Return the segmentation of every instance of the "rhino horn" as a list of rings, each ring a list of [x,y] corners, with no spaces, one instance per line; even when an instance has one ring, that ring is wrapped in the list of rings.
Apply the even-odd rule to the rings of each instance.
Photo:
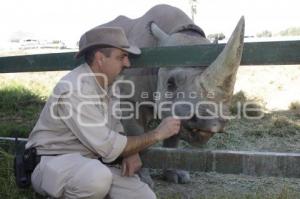
[[[231,97],[233,93],[234,86],[236,78],[237,69],[240,64],[241,58],[242,56],[245,24],[244,17],[241,17],[237,25],[228,42],[223,50],[216,59],[199,77],[201,86],[206,90],[213,90],[216,92],[216,96],[220,96],[223,98],[227,99]]]
[[[150,30],[152,35],[158,40],[158,44],[164,43],[164,42],[168,40],[169,36],[167,33],[166,33],[153,22],[150,25]]]

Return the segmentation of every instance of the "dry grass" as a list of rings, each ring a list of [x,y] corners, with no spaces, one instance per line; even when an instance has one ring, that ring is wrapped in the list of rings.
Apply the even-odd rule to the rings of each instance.
[[[255,98],[262,99],[266,103],[265,106],[268,110],[288,110],[291,102],[300,101],[300,94],[299,90],[300,80],[300,65],[294,65],[286,66],[280,65],[278,66],[241,66],[238,71],[237,77],[237,81],[235,87],[235,93],[241,91],[245,92],[246,96],[249,98]]]
[[[37,95],[41,96],[42,97],[48,97],[56,83],[58,82],[60,78],[64,76],[67,72],[68,71],[56,71],[52,72],[41,72],[19,73],[14,73],[0,74],[0,89],[11,87],[21,86],[25,89],[29,90]]]
[[[238,91],[232,98],[232,100],[230,108],[231,114],[234,115],[248,116],[252,117],[259,116],[263,115],[265,110],[265,103],[262,99],[254,98],[248,98],[244,92],[242,91]],[[243,115],[243,110],[246,113],[244,114]]]

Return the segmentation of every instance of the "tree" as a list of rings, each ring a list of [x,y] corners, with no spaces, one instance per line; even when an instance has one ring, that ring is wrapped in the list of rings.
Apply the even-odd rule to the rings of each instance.
[[[256,34],[256,36],[260,38],[263,37],[272,37],[272,32],[268,30],[265,30],[261,32]]]
[[[279,35],[282,36],[300,36],[300,27],[292,27],[288,28],[285,30],[279,32]]]
[[[189,0],[189,3],[191,7],[191,14],[193,22],[194,22],[195,15],[197,14],[197,0]]]
[[[224,33],[215,33],[213,34],[209,34],[207,37],[208,39],[214,43],[218,43],[219,40],[221,40],[225,39],[225,37]]]

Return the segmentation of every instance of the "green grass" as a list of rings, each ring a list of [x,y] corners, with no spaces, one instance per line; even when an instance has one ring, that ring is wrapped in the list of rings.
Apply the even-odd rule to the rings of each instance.
[[[20,85],[15,84],[13,85],[1,88],[0,93],[0,136],[15,136],[16,133],[20,137],[27,137],[29,133],[34,125],[45,102],[45,99],[37,94],[27,89]]]
[[[0,198],[3,199],[39,199],[41,198],[30,189],[20,189],[16,186],[12,168],[13,168],[13,156],[5,152],[0,148]]]
[[[47,98],[50,94],[57,81],[67,73],[64,71],[56,71],[52,72],[46,72],[24,73],[20,73],[0,74],[0,136],[15,136],[16,134],[20,137],[27,137],[35,124]]]

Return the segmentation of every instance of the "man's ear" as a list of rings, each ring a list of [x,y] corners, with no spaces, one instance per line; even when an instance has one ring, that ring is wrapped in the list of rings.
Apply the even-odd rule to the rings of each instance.
[[[101,52],[97,51],[95,54],[95,59],[98,60],[102,60],[104,56]]]
[[[104,55],[100,52],[99,51],[95,53],[95,61],[101,65],[102,65],[104,59]]]

